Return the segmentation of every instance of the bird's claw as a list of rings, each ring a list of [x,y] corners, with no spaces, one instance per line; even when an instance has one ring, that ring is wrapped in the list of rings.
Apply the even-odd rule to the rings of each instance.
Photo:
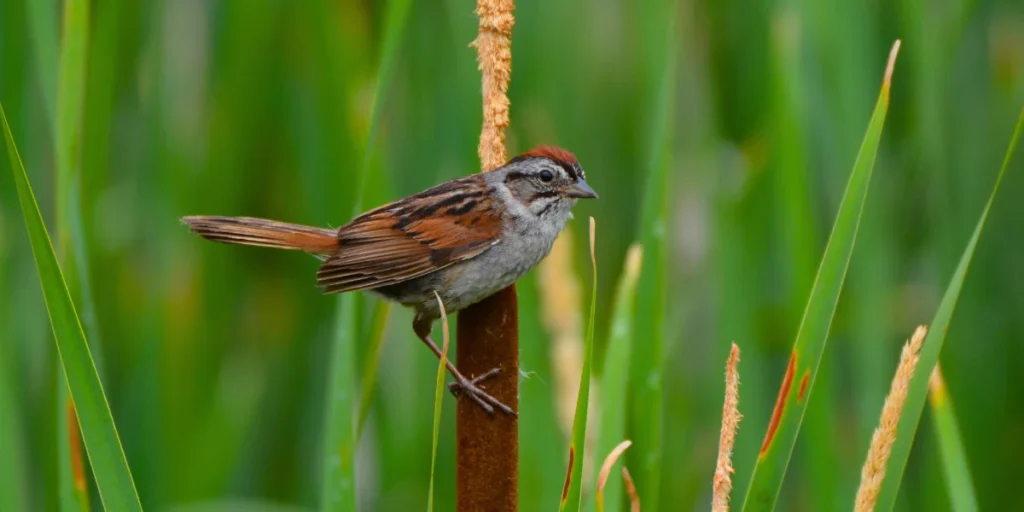
[[[448,387],[451,393],[457,398],[464,395],[470,398],[489,414],[494,415],[494,407],[509,415],[517,416],[517,413],[509,407],[479,387],[478,384],[483,381],[495,376],[500,372],[500,368],[495,368],[472,379],[460,379],[449,383]]]

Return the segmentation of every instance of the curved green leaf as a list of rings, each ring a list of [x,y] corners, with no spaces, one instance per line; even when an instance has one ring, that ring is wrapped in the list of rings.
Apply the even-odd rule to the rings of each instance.
[[[897,432],[897,437],[890,456],[885,477],[879,496],[877,510],[891,510],[894,506],[901,481],[915,436],[928,391],[928,384],[931,373],[937,362],[961,290],[977,244],[1002,180],[1012,158],[1024,124],[1024,108],[1022,110],[1001,168],[987,203],[940,303],[921,351],[919,362],[910,385]]]
[[[54,135],[56,168],[57,252],[59,260],[63,265],[66,281],[73,300],[78,304],[86,337],[96,342],[97,332],[87,278],[85,239],[83,231],[81,201],[80,147],[88,43],[89,15],[89,4],[87,0],[71,0],[64,3],[57,91],[57,111]],[[80,435],[74,409],[70,404],[64,377],[60,375],[58,384],[57,421],[61,509],[68,511],[73,510],[87,512],[91,509],[84,466],[85,462],[78,439]],[[97,368],[102,367],[99,351],[94,354]]]
[[[55,253],[18,152],[4,111],[0,105],[0,112],[13,173],[55,339],[70,392],[76,408],[86,450],[89,455],[98,489],[105,508],[119,511],[141,510],[141,506],[116,428],[79,319],[56,258]]]
[[[777,400],[744,502],[744,510],[773,510],[795,443],[824,350],[835,309],[842,289],[853,250],[889,103],[891,75],[900,44],[897,40],[890,54],[879,98],[857,157],[812,289],[782,383]]]
[[[958,512],[973,512],[978,510],[977,503],[962,438],[953,406],[942,376],[940,367],[936,366],[932,374],[929,387],[929,402],[943,464],[943,469],[950,498],[954,510]]]
[[[673,118],[681,40],[677,26],[677,2],[666,2],[647,14],[657,42],[651,43],[664,47],[664,53],[656,53],[658,60],[651,84],[653,102],[651,106],[647,172],[639,230],[641,243],[644,248],[643,269],[637,281],[635,339],[645,340],[635,347],[631,355],[629,375],[629,427],[627,435],[633,442],[633,448],[627,456],[627,466],[634,470],[639,493],[647,508],[657,510],[661,482],[664,421],[664,370],[668,292],[669,209],[670,169],[673,156]]]
[[[589,223],[590,231],[590,251],[592,267],[592,283],[590,312],[583,357],[583,366],[580,376],[580,381],[573,424],[567,472],[559,509],[562,512],[568,511],[579,512],[581,504],[581,499],[583,464],[585,453],[586,436],[592,368],[594,328],[597,296],[597,269],[595,253],[595,222],[592,216]]]
[[[434,508],[434,493],[435,471],[439,439],[444,389],[446,388],[445,381],[447,358],[450,342],[450,334],[447,316],[444,305],[439,296],[435,293],[441,314],[443,341],[435,383],[432,450],[430,474],[430,481],[428,491],[428,497],[427,512],[432,512]]]
[[[641,270],[643,254],[642,246],[638,243],[632,245],[627,252],[625,267],[619,282],[609,338],[600,383],[600,419],[599,436],[596,449],[598,456],[610,453],[625,439],[626,416],[626,399],[628,392],[629,365],[631,358],[632,344],[635,339],[634,320],[637,281]],[[617,510],[622,500],[622,482],[617,478],[611,478],[607,483],[604,492],[604,499],[611,510]]]

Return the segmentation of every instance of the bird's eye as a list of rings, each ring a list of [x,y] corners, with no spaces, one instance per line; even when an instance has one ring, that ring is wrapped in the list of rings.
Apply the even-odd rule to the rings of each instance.
[[[554,178],[554,177],[553,173],[549,170],[546,169],[541,171],[539,175],[541,180],[544,182],[551,182]]]

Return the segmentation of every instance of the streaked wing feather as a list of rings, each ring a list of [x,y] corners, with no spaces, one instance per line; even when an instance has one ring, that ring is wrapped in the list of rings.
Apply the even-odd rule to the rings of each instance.
[[[326,294],[376,288],[400,283],[446,267],[457,262],[474,257],[499,241],[501,232],[500,214],[494,204],[490,204],[486,186],[477,175],[443,184],[421,193],[378,208],[358,217],[338,231],[340,251],[323,263],[317,275],[318,284]],[[461,214],[450,213],[461,207]],[[471,206],[469,213],[464,213],[467,206]]]

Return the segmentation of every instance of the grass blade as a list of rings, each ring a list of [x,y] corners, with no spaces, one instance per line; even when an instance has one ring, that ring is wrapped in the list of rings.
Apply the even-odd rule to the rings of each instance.
[[[580,383],[572,432],[567,472],[560,503],[560,512],[571,511],[575,512],[580,510],[583,466],[585,448],[593,349],[594,325],[596,312],[597,282],[597,269],[595,253],[595,237],[596,225],[592,216],[589,223],[590,242],[590,251],[592,267],[592,283],[590,313],[584,351],[583,367],[580,377]]]
[[[390,302],[379,300],[375,303],[370,324],[368,346],[362,366],[363,370],[360,405],[357,422],[356,440],[359,440],[372,403],[383,343],[385,329],[390,308]]]
[[[355,344],[359,330],[355,314],[357,295],[350,293],[339,298],[332,359],[329,370],[330,380],[327,396],[327,420],[325,435],[321,505],[323,509],[349,511],[356,509],[354,460],[360,411],[356,409]],[[355,214],[360,213],[375,145],[376,132],[383,109],[384,98],[397,60],[397,55],[412,0],[392,0],[387,7],[383,45],[374,94],[366,146],[358,178],[359,184],[354,203]]]
[[[743,510],[773,510],[799,431],[810,392],[813,388],[815,374],[823,354],[836,305],[842,289],[852,253],[882,131],[889,103],[889,94],[892,71],[900,44],[897,40],[891,51],[879,97],[837,214],[833,230],[821,261],[768,428],[748,489]]]
[[[628,435],[634,442],[634,448],[629,455],[629,466],[636,472],[640,495],[650,509],[658,510],[662,461],[664,406],[664,364],[666,339],[667,271],[668,245],[667,234],[669,199],[669,169],[672,158],[672,129],[676,80],[679,40],[676,27],[676,3],[669,3],[663,16],[667,21],[664,44],[667,48],[660,74],[653,85],[654,94],[647,180],[644,187],[643,210],[639,227],[641,244],[644,248],[643,269],[637,287],[636,322],[636,338],[645,341],[637,345],[631,355],[630,384],[630,428]]]
[[[628,389],[629,365],[634,337],[633,325],[636,299],[636,286],[641,270],[643,254],[642,246],[634,243],[627,252],[625,267],[618,288],[612,322],[610,337],[606,351],[604,367],[600,382],[601,400],[599,437],[596,450],[598,454],[611,453],[625,436],[626,420],[626,398]],[[615,478],[607,483],[603,493],[605,500],[615,511],[622,500],[622,484]]]
[[[929,383],[929,402],[939,445],[948,492],[953,509],[958,512],[972,512],[978,509],[965,449],[953,406],[947,390],[940,366],[936,365]]]
[[[19,420],[22,416],[11,383],[13,376],[11,369],[12,358],[6,357],[0,359],[0,453],[6,454],[0,460],[0,510],[28,510],[27,489],[25,475],[26,469],[24,451],[25,441]],[[11,353],[5,350],[6,355]]]
[[[597,512],[605,512],[605,491],[611,469],[615,462],[620,458],[622,454],[632,443],[630,440],[624,440],[612,449],[606,457],[600,469],[597,481],[595,499],[595,508]],[[619,502],[610,500],[614,508]]]
[[[105,508],[112,510],[141,510],[141,506],[110,410],[83,331],[59,266],[41,215],[19,155],[4,111],[0,106],[0,113],[12,168],[52,327],[70,392],[78,411],[78,418],[98,489]]]
[[[1012,158],[1024,124],[1024,108],[1021,113],[1004,159],[1002,166],[985,207],[941,301],[932,323],[921,353],[917,372],[911,382],[903,415],[900,420],[896,438],[879,498],[877,510],[891,510],[894,506],[897,494],[915,436],[928,391],[928,385],[931,373],[938,363],[938,358],[969,267],[976,247],[1002,180]]]
[[[54,134],[56,164],[57,254],[65,272],[66,283],[73,299],[82,311],[81,319],[87,339],[96,340],[95,317],[85,283],[87,274],[82,221],[79,163],[88,38],[89,4],[84,0],[70,0],[64,5],[57,91],[57,113]],[[74,406],[67,394],[67,386],[64,376],[59,375],[57,420],[61,509],[89,512],[90,506],[79,429]],[[101,367],[97,353],[96,366]]]
[[[450,341],[450,335],[447,315],[442,300],[436,292],[435,293],[441,315],[442,324],[443,342],[435,384],[432,451],[431,459],[430,480],[428,491],[428,497],[427,512],[432,512],[434,508],[434,493],[435,471],[437,457],[443,399],[444,390],[446,386],[445,381],[447,357]]]
[[[29,23],[40,81],[45,112],[52,128],[56,123],[57,111],[57,97],[58,43],[57,2],[49,1],[27,1]]]
[[[355,346],[358,327],[355,315],[357,295],[350,293],[341,296],[337,303],[332,355],[330,362],[330,378],[327,396],[327,416],[323,464],[323,478],[321,494],[321,507],[325,510],[353,511],[356,503],[354,462],[356,445],[355,428]]]
[[[60,453],[62,457],[61,466],[62,487],[61,492],[63,509],[87,512],[91,510],[85,466],[85,458],[82,452],[77,412],[71,399],[67,398],[62,402],[65,414],[58,414],[58,418],[66,421],[64,428],[58,430],[62,435],[57,439],[62,446]],[[61,377],[62,385],[66,388],[65,378]],[[70,500],[65,502],[65,493]]]

